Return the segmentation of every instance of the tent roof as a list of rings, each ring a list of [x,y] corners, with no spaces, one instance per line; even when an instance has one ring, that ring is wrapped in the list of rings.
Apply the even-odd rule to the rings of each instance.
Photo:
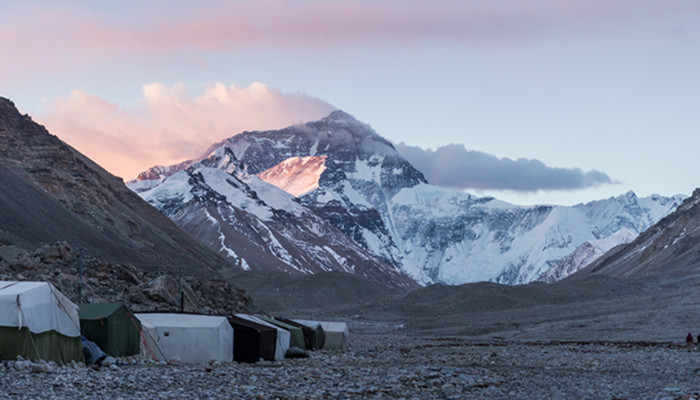
[[[348,328],[346,322],[321,321],[308,320],[300,319],[293,319],[294,321],[307,326],[311,327],[315,327],[320,325],[325,331],[330,332],[348,332]]]
[[[39,333],[54,330],[66,336],[75,337],[80,335],[77,305],[72,302],[49,282],[7,281],[0,281],[0,326],[27,327],[32,333]]]
[[[0,295],[15,295],[23,293],[29,291],[33,289],[39,288],[48,284],[47,282],[20,281],[0,281]]]
[[[262,320],[271,324],[276,325],[280,327],[289,331],[301,331],[301,328],[282,321],[280,321],[274,318],[269,317],[262,315],[254,315],[258,318]]]
[[[255,316],[246,314],[242,314],[238,313],[240,314],[235,314],[236,317],[253,322],[257,324],[275,329],[277,331],[281,331],[279,330],[286,331],[284,329],[269,323],[269,322],[264,321]]]
[[[276,329],[259,323],[236,316],[229,316],[228,319],[230,324],[236,329],[237,326],[241,326],[246,327],[259,331],[272,331],[276,332]]]
[[[191,314],[171,313],[139,313],[134,315],[140,320],[143,325],[167,327],[173,328],[202,327],[218,327],[225,323],[228,325],[228,320],[222,316],[215,316]]]
[[[127,307],[122,303],[78,303],[79,311],[79,318],[85,320],[93,320],[106,318],[110,316],[115,313],[123,307]]]

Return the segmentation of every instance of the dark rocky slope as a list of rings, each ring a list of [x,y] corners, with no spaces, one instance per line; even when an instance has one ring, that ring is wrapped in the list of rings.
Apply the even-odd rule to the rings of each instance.
[[[26,115],[21,115],[10,100],[0,97],[0,212],[0,244],[12,244],[31,249],[46,243],[65,241],[111,262],[135,264],[141,268],[160,269],[180,265],[191,275],[213,274],[219,276],[226,275],[228,267],[224,260],[190,236],[127,188],[121,179],[110,174],[89,159],[54,136]]]
[[[65,242],[55,242],[29,251],[14,245],[0,246],[0,281],[26,280],[50,282],[74,302],[96,303],[111,302],[124,302],[134,311],[178,311],[182,305],[182,311],[207,314],[230,315],[239,312],[253,312],[258,311],[247,294],[229,283],[220,279],[196,278],[188,275],[178,276],[176,272],[147,270],[128,265],[110,263],[75,249]],[[182,289],[182,304],[180,300],[180,285]]]

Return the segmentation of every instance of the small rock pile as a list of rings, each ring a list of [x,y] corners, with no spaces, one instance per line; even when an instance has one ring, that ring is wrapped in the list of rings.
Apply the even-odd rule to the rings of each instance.
[[[96,257],[82,254],[65,242],[57,242],[40,247],[31,253],[19,247],[11,245],[0,246],[0,280],[49,281],[74,302],[92,303],[115,302],[125,302],[134,311],[177,311],[180,307],[180,285],[182,289],[182,298],[183,311],[205,314],[230,315],[239,312],[250,313],[259,311],[254,307],[250,298],[245,292],[222,280],[208,279],[199,279],[189,276],[182,276],[179,283],[176,269],[169,273],[122,264],[115,264],[103,261]]]

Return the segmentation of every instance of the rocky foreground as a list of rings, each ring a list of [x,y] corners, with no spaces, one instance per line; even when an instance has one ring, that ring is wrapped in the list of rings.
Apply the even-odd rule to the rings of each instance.
[[[454,337],[414,337],[397,334],[355,333],[351,337],[351,350],[345,353],[323,351],[312,353],[310,358],[252,364],[216,363],[210,365],[162,364],[143,360],[106,368],[96,369],[80,365],[60,366],[26,362],[5,362],[0,365],[0,398],[20,399],[41,398],[69,399],[80,398],[160,398],[175,399],[212,398],[277,399],[379,398],[398,399],[700,399],[700,352],[690,352],[681,344],[659,343],[594,343],[476,342]]]

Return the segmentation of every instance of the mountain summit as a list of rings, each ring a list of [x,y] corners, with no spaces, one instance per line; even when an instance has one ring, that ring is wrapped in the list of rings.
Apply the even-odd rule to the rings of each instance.
[[[351,272],[377,281],[388,287],[412,288],[417,285],[402,272],[397,270],[360,246],[337,228],[300,202],[297,198],[249,173],[250,169],[238,160],[230,147],[223,145],[217,147],[206,157],[171,175],[152,180],[129,182],[130,187],[178,224],[225,257],[230,264],[244,270],[275,270],[299,274],[310,274],[325,271]]]
[[[424,176],[397,152],[391,143],[377,134],[372,128],[339,109],[320,120],[273,131],[243,132],[211,146],[206,156],[170,167],[156,167],[140,175],[141,179],[128,183],[140,195],[197,237],[210,237],[204,242],[223,253],[225,246],[237,254],[229,259],[246,259],[240,246],[221,245],[232,242],[216,233],[204,233],[207,217],[198,205],[200,218],[190,217],[196,213],[180,211],[191,199],[198,170],[204,166],[220,170],[201,175],[212,194],[228,193],[236,180],[246,183],[248,200],[225,195],[230,206],[238,210],[251,199],[262,202],[269,210],[257,216],[284,214],[305,215],[299,227],[320,226],[321,220],[351,242],[355,253],[368,255],[377,263],[365,264],[363,271],[384,271],[374,276],[378,281],[389,271],[409,276],[421,284],[439,283],[456,284],[478,281],[493,281],[509,284],[524,283],[553,276],[561,278],[584,265],[555,266],[584,243],[590,242],[599,254],[622,241],[630,240],[680,204],[682,196],[638,198],[634,193],[571,207],[541,206],[519,207],[490,198],[478,198],[462,192],[429,185]],[[309,263],[273,250],[272,240],[258,238],[241,225],[241,212],[237,211],[223,220],[215,216],[209,229],[217,232],[225,226],[233,226],[251,242],[246,248],[256,248],[299,270]],[[335,268],[316,257],[325,253],[324,245],[302,250],[320,269]],[[206,162],[212,155],[225,153],[237,163],[235,169],[225,164]],[[287,191],[284,204],[266,200],[266,193],[276,193],[272,185]],[[299,232],[288,232],[275,238],[303,244]],[[346,272],[360,267],[355,258],[343,257]],[[262,262],[245,262],[252,269],[266,268]],[[628,234],[618,234],[614,240],[604,240],[622,229]],[[341,247],[340,236],[332,236],[337,239],[333,252]],[[273,231],[280,232],[284,224],[279,224]],[[188,184],[173,185],[172,180]],[[186,170],[190,179],[181,174]]]

